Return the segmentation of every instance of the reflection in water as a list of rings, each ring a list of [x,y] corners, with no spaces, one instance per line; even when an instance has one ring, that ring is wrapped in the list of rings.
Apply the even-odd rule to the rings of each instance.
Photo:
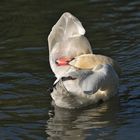
[[[117,116],[117,114],[120,110],[119,101],[115,99],[113,99],[113,100],[99,105],[95,107],[76,110],[63,109],[55,106],[54,109],[54,116],[50,116],[50,118],[47,122],[47,125],[46,132],[49,136],[49,140],[61,139],[66,140],[72,139],[75,140],[83,140],[91,136],[91,131],[92,133],[92,137],[96,138],[96,137],[100,138],[109,137],[107,138],[112,137],[112,133],[114,133],[114,130],[107,131],[107,128],[110,127],[114,127],[118,125]]]

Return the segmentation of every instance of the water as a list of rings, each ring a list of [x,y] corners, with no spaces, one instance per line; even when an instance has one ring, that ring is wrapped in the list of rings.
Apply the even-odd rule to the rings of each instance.
[[[140,87],[140,63],[139,59],[140,51],[140,13],[139,9],[140,1],[138,0],[131,1],[87,0],[62,0],[58,2],[57,0],[29,0],[31,1],[23,0],[20,1],[16,0],[11,1],[5,0],[1,0],[0,3],[0,140],[21,140],[26,139],[35,140],[51,140],[60,139],[67,140],[71,139],[82,140],[126,140],[131,139],[136,140],[140,140],[140,90],[139,85]],[[50,68],[48,58],[47,37],[52,27],[64,11],[68,11],[72,13],[81,20],[86,30],[86,35],[89,39],[93,47],[94,52],[109,56],[117,60],[120,64],[123,70],[123,73],[120,80],[120,86],[118,96],[105,103],[96,106],[78,110],[67,110],[54,107],[51,104],[50,92],[48,90],[52,85],[55,79],[55,78]]]

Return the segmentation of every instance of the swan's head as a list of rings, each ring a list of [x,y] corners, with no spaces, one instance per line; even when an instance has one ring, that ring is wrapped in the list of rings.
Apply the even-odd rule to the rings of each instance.
[[[111,58],[106,56],[101,55],[89,54],[83,54],[85,55],[81,55],[76,57],[68,63],[72,66],[79,69],[83,69],[87,70],[90,69],[94,70],[99,68],[98,66],[105,64],[108,64],[112,66],[118,75],[122,74],[121,73],[121,69],[118,63]]]
[[[94,55],[92,54],[83,54],[85,55],[81,55],[76,57],[71,61],[69,63],[70,65],[76,68],[81,69],[93,69],[96,65],[96,60],[94,59]]]

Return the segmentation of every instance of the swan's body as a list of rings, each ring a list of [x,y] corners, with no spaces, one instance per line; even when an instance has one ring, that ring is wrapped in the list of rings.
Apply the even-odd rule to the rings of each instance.
[[[50,59],[50,64],[52,69],[55,74],[57,79],[56,86],[51,94],[54,101],[57,106],[65,108],[77,108],[89,105],[89,104],[96,103],[100,100],[104,101],[108,99],[117,92],[118,84],[119,82],[118,75],[120,71],[118,64],[112,59],[108,57],[100,55],[96,55],[92,54],[91,46],[85,36],[84,38],[85,30],[79,20],[69,13],[64,13],[58,21],[54,26],[48,38],[49,45]]]
[[[91,104],[96,103],[101,100],[104,101],[108,99],[115,94],[116,94],[118,86],[118,77],[117,75],[111,66],[107,64],[108,65],[101,65],[94,70],[95,71],[89,70],[80,70],[69,73],[69,76],[73,76],[72,77],[77,79],[73,80],[62,80],[58,82],[52,93],[52,97],[55,102],[56,105],[60,107],[67,108],[78,108],[86,106]]]

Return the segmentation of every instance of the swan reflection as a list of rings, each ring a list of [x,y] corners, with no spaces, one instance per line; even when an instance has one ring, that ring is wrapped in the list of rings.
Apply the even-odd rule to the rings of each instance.
[[[65,140],[83,140],[87,138],[88,137],[92,137],[91,139],[99,138],[110,137],[113,132],[108,132],[107,129],[108,127],[112,127],[116,126],[118,122],[117,119],[117,113],[118,113],[120,109],[119,105],[119,101],[115,99],[112,99],[114,100],[104,103],[103,103],[93,108],[94,107],[90,108],[90,107],[84,109],[70,110],[64,109],[54,106],[54,110],[53,114],[55,115],[50,115],[50,118],[47,123],[46,128],[46,132],[49,140],[60,140],[58,139]]]

